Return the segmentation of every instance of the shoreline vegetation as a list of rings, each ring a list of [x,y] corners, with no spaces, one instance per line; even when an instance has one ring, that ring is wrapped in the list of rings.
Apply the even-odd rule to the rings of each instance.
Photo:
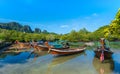
[[[29,42],[33,40],[36,41],[42,40],[47,41],[53,41],[62,40],[66,40],[70,42],[91,42],[98,41],[99,39],[104,37],[105,38],[109,40],[110,41],[120,41],[120,9],[119,9],[114,19],[115,20],[112,20],[110,24],[100,27],[100,28],[93,32],[89,32],[88,30],[84,28],[79,30],[79,31],[72,30],[70,33],[64,34],[59,34],[48,32],[47,31],[47,30],[40,31],[42,30],[38,28],[34,28],[36,29],[33,31],[32,30],[30,27],[31,26],[26,25],[22,26],[21,24],[15,22],[5,23],[0,23],[0,42],[9,42],[13,43],[16,39],[17,40],[21,42]]]
[[[12,43],[8,42],[2,42],[4,43],[0,43],[0,53],[4,51],[7,52],[12,52],[16,51],[14,52],[25,51],[29,51],[30,48],[36,49],[31,46],[30,47],[28,46],[22,46],[19,44]],[[89,49],[90,48],[94,48],[98,46],[98,41],[95,41],[91,42],[69,42],[70,44],[70,48],[75,48],[83,46],[85,46]],[[113,42],[109,42],[109,43],[110,48],[114,49],[112,48],[117,49],[118,49],[120,45],[120,41],[115,42],[111,41]],[[26,44],[25,41],[24,44]]]

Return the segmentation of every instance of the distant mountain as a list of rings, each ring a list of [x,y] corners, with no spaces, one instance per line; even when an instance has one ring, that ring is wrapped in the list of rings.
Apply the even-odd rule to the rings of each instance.
[[[10,30],[14,30],[23,32],[32,33],[33,32],[30,26],[28,25],[24,25],[24,26],[16,22],[10,22],[8,23],[0,23],[0,28]]]

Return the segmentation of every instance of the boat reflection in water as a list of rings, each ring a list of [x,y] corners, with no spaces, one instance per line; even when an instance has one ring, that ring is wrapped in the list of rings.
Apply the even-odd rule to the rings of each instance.
[[[56,67],[61,65],[77,57],[82,55],[86,55],[85,52],[81,52],[83,53],[80,53],[72,55],[68,55],[60,56],[62,55],[58,56],[54,56],[53,60],[51,62],[48,66],[48,69],[46,74],[54,74],[50,72],[54,72],[51,70],[56,68]]]
[[[98,73],[99,74],[108,74],[112,73],[112,72],[114,68],[114,61],[112,59],[104,60],[104,63],[101,63],[99,59],[95,57],[94,56],[93,65],[94,67]]]
[[[16,56],[20,54],[22,52],[4,52],[0,54],[0,59],[6,58],[8,55],[12,56]]]
[[[60,56],[55,56],[55,57],[52,61],[51,65],[54,66],[64,63],[78,56],[85,54],[84,52],[82,53],[72,55]]]
[[[28,57],[28,59],[32,57],[33,59],[34,57],[34,62],[38,57],[46,55],[49,53],[46,51],[32,51]]]

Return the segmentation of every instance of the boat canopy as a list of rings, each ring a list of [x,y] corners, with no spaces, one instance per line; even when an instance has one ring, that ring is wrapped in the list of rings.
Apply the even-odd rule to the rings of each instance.
[[[64,45],[69,41],[63,40],[58,40],[54,42],[50,42],[50,45],[54,46],[56,48],[60,48],[64,47]]]
[[[104,45],[106,48],[110,48],[110,42],[106,39],[104,39],[104,41],[105,45]],[[100,40],[97,45],[98,47],[102,46],[102,43],[101,45]],[[101,39],[102,39],[102,38],[101,37]]]

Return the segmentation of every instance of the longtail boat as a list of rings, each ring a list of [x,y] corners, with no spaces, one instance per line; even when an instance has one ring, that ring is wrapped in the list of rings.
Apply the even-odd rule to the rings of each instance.
[[[62,50],[63,49],[68,49],[70,47],[65,47],[57,48],[48,44],[48,42],[46,42],[42,45],[38,45],[32,46],[37,50],[48,51],[49,49],[49,48]]]
[[[94,50],[95,54],[95,56],[99,58],[102,63],[105,59],[111,59],[112,57],[112,55],[113,53],[107,45],[107,43],[106,39],[102,38],[100,40],[100,44],[102,44],[98,47],[96,47],[98,48]]]
[[[85,46],[84,48],[75,48],[71,49],[73,48],[59,50],[60,49],[50,49],[49,52],[54,55],[67,55],[79,53],[84,51],[85,50]]]
[[[44,51],[48,51],[49,49],[49,47],[45,45],[38,45],[34,46],[35,49]],[[53,49],[60,49],[58,50],[67,49],[70,47],[66,47],[58,48],[50,47]]]
[[[111,59],[112,57],[113,52],[109,50],[97,50],[93,51],[97,54],[94,55],[99,58],[100,58],[103,51],[104,54],[104,59]]]
[[[14,46],[17,46],[17,49],[27,49],[31,48],[31,45],[28,41],[27,43],[19,42],[17,39],[15,42],[16,45]],[[13,46],[13,48],[14,48],[14,47]]]
[[[49,49],[47,46],[43,45],[37,45],[33,47],[37,50],[48,51]]]

